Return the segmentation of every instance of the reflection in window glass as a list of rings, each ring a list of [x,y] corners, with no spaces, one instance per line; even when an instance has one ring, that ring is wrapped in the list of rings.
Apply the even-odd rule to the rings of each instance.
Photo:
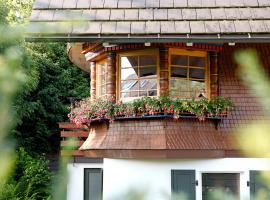
[[[127,68],[121,69],[121,74],[122,80],[131,79],[137,79],[138,77],[138,69],[137,67],[135,68]]]
[[[121,98],[126,98],[142,96],[157,96],[157,55],[139,55],[137,56],[125,56],[121,57],[121,67],[120,65],[121,73],[120,71],[121,79],[120,91],[121,93]]]
[[[202,57],[203,53],[197,56],[191,50],[189,55],[170,55],[170,64],[171,62],[170,71],[171,80],[170,83],[170,93],[172,97],[187,98],[193,98],[202,97],[202,96],[206,97],[206,83],[205,85],[206,79],[206,53],[204,58]]]
[[[187,78],[187,68],[177,67],[171,67],[171,77],[176,77]]]
[[[122,91],[129,90],[138,90],[139,88],[138,80],[130,80],[126,81],[121,81],[121,89]]]
[[[140,70],[140,77],[144,77],[156,75],[157,73],[157,67],[155,66],[151,67],[141,67]]]
[[[189,73],[190,77],[189,75],[190,78],[199,79],[204,79],[205,77],[205,70],[203,69],[191,68],[189,69]]]
[[[133,67],[137,67],[138,65],[138,57],[136,56],[126,56],[128,57],[124,56],[126,57],[121,57],[121,67],[124,68]]]
[[[141,55],[143,56],[139,56],[139,65],[142,66],[153,65],[157,65],[157,61],[156,56],[148,55]]]
[[[189,66],[204,67],[205,67],[206,63],[205,65],[205,57],[196,57],[190,56],[189,59]]]
[[[171,65],[183,66],[187,66],[188,64],[188,56],[178,55],[171,55]]]

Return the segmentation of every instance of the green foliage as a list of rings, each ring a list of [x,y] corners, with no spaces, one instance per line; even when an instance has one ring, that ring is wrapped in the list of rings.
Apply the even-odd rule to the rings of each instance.
[[[6,184],[4,184],[0,190],[0,199],[28,200],[32,199],[37,200],[47,199],[49,197],[50,193],[51,174],[48,169],[48,163],[44,157],[32,158],[25,150],[21,149],[18,152],[17,156],[15,173]]]
[[[193,99],[191,100],[175,99],[171,99],[169,96],[163,97],[143,97],[127,103],[119,102],[115,103],[114,101],[104,99],[99,99],[91,101],[89,98],[77,103],[72,109],[69,115],[70,120],[76,124],[86,124],[90,125],[94,121],[106,119],[114,119],[114,117],[123,117],[153,115],[172,115],[176,118],[178,118],[182,115],[195,115],[198,119],[203,120],[207,117],[219,117],[227,115],[227,111],[233,108],[233,104],[230,100],[223,97],[216,97],[210,100],[203,98],[197,100]]]
[[[67,98],[69,96],[82,98],[89,95],[89,76],[76,67],[70,64],[67,59],[66,46],[64,43],[45,43],[43,44],[27,44],[26,47],[27,57],[25,68],[31,80],[23,87],[25,88],[16,98],[15,106],[17,111],[18,125],[14,133],[20,146],[24,146],[28,151],[43,152],[48,152],[50,146],[57,147],[59,139],[57,138],[58,130],[58,123],[66,120],[66,116],[68,111],[69,102]]]

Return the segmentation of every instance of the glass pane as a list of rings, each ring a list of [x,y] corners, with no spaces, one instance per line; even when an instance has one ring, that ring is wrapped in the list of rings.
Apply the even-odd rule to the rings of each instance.
[[[157,89],[157,80],[155,79],[142,79],[144,80],[140,80],[140,90],[150,90]]]
[[[205,78],[205,70],[203,69],[190,68],[189,71],[189,76],[190,78],[203,79]]]
[[[188,56],[178,55],[172,55],[171,58],[171,65],[175,65],[186,66],[188,65]]]
[[[190,66],[205,67],[206,65],[206,61],[205,57],[194,57],[190,56],[189,59],[189,66]]]
[[[138,93],[139,95],[138,91],[130,91],[128,92],[122,92],[121,94],[121,98],[134,97],[138,97]]]
[[[171,77],[188,78],[187,77],[187,68],[173,67],[171,69]]]
[[[179,96],[179,92],[175,90],[171,90],[170,95],[173,96]]]
[[[138,68],[123,68],[125,69],[121,69],[121,80],[133,79],[137,79],[138,77]]]
[[[148,96],[157,96],[157,90],[152,90],[148,92]]]
[[[140,68],[139,72],[140,70],[140,77],[147,77],[151,76],[152,77],[157,74],[157,68],[155,67],[142,67],[144,68]]]
[[[136,56],[125,56],[121,57],[121,66],[122,68],[133,67],[138,66],[138,57]]]
[[[138,90],[138,84],[139,86],[138,81],[139,80],[130,80],[128,81],[121,81],[121,91],[136,90]]]
[[[171,88],[177,90],[181,91],[185,91],[189,90],[190,85],[190,81],[189,80],[177,79],[172,79],[171,82]]]
[[[151,65],[156,65],[157,63],[157,56],[149,55],[142,55],[144,56],[139,56],[139,64],[140,66]]]
[[[206,97],[205,82],[199,81],[191,81],[190,88],[190,89],[192,92],[194,97]]]
[[[139,94],[139,96],[148,96],[148,92],[146,91],[140,91]]]
[[[185,98],[192,98],[192,95],[190,91],[179,91],[179,96]]]

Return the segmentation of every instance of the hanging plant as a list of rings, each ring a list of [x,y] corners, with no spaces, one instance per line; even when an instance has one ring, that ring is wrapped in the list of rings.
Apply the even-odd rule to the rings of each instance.
[[[79,125],[85,124],[89,126],[92,122],[96,121],[107,120],[113,120],[118,117],[125,118],[132,117],[155,116],[159,115],[172,116],[175,118],[180,118],[183,116],[193,116],[197,118],[202,121],[207,117],[223,117],[227,116],[228,111],[233,108],[233,103],[229,99],[222,97],[214,97],[213,99],[209,100],[206,98],[188,100],[178,99],[172,99],[168,96],[164,96],[160,97],[143,97],[127,103],[124,103],[120,101],[115,103],[115,99],[97,99],[92,101],[88,98],[76,103],[71,109],[71,111],[68,116],[72,123]]]

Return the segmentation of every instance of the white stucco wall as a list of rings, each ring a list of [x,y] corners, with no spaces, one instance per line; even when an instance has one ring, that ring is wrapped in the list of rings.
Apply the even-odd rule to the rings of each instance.
[[[249,170],[270,170],[270,159],[250,158],[226,158],[222,159],[178,160],[142,160],[120,159],[104,159],[104,164],[69,164],[68,169],[70,177],[68,187],[68,200],[83,200],[83,174],[84,168],[98,168],[103,167],[103,194],[104,200],[109,200],[120,199],[119,195],[127,193],[129,191],[137,190],[145,192],[148,200],[162,200],[170,198],[171,188],[171,170],[173,169],[196,170],[196,180],[198,180],[199,184],[196,188],[196,199],[201,200],[202,189],[201,184],[201,174],[207,172],[232,173],[230,172],[240,173],[240,194],[241,200],[245,199],[249,199],[249,188],[247,185],[247,181],[249,181]]]
[[[84,190],[84,169],[87,168],[103,168],[103,164],[97,163],[99,164],[93,163],[89,164],[81,163],[70,163],[72,164],[68,164],[67,168],[68,174],[67,194],[67,200],[83,200],[84,198],[84,194],[83,196]]]

